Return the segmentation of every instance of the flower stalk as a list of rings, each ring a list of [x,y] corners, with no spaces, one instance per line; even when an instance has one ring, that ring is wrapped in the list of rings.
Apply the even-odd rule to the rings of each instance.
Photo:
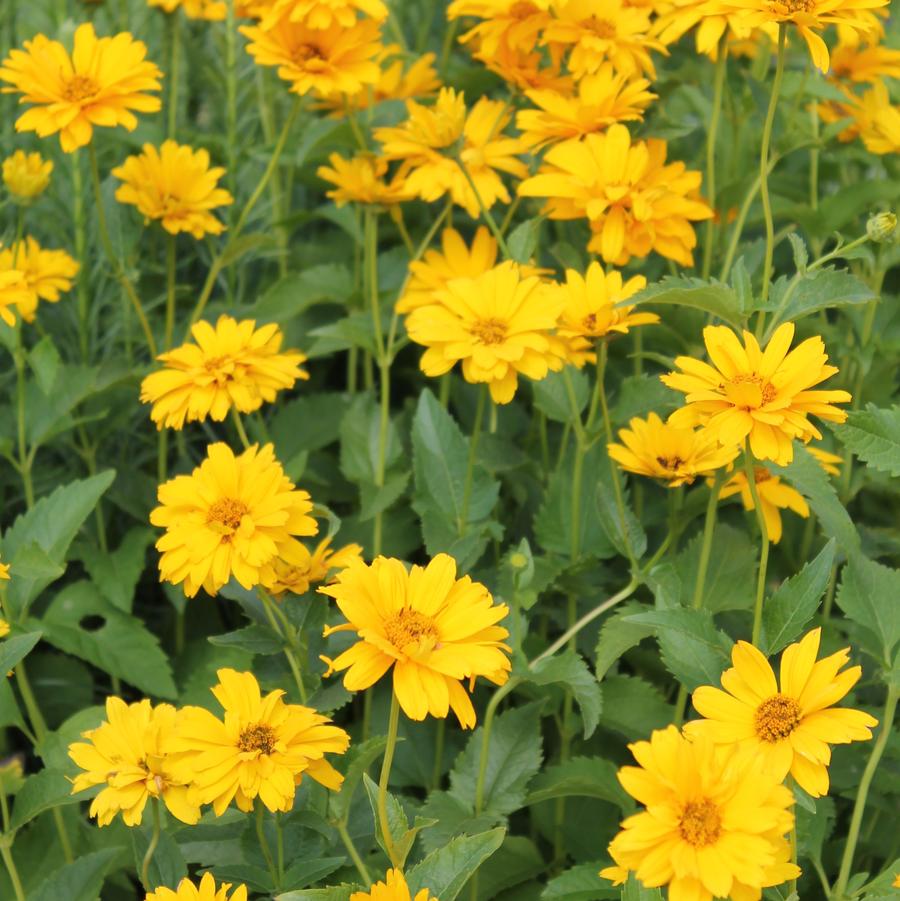
[[[377,803],[379,822],[384,846],[392,867],[399,868],[402,864],[395,849],[388,816],[387,805],[388,786],[398,735],[400,706],[396,694],[392,692],[387,739],[378,786],[378,799]]]

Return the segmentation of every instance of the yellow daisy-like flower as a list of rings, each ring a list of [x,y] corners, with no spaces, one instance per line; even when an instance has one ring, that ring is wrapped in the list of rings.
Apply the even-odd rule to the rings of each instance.
[[[93,800],[90,807],[90,815],[97,818],[98,826],[107,826],[120,813],[126,826],[140,826],[148,799],[157,798],[163,801],[171,814],[184,823],[195,824],[200,818],[200,808],[189,799],[186,782],[174,774],[167,748],[175,727],[176,709],[164,703],[153,708],[149,699],[130,704],[115,696],[106,699],[106,720],[98,728],[81,733],[87,741],[69,744],[68,755],[83,772],[75,777],[72,788],[73,794],[95,786],[105,786]]]
[[[197,886],[186,877],[182,878],[174,891],[164,886],[156,889],[146,895],[144,901],[247,901],[247,887],[243,884],[236,887],[234,891],[229,895],[229,891],[233,886],[229,883],[223,883],[217,888],[214,878],[210,872],[206,872]]]
[[[14,200],[20,203],[30,203],[47,189],[54,166],[52,161],[43,159],[39,152],[26,153],[22,150],[18,150],[2,162],[2,175],[4,183]]]
[[[803,790],[815,798],[827,794],[829,786],[828,767],[831,758],[830,745],[870,739],[878,720],[861,710],[834,707],[852,688],[861,677],[861,667],[856,666],[841,670],[849,660],[849,647],[817,661],[822,629],[816,628],[784,650],[781,657],[779,682],[764,655],[752,645],[740,640],[732,650],[732,667],[721,676],[722,689],[701,685],[693,694],[693,705],[704,719],[690,722],[684,730],[691,735],[705,737],[719,745],[734,745],[762,763],[777,780],[782,781],[789,773]]]
[[[666,46],[675,43],[687,32],[696,28],[695,41],[696,50],[716,61],[721,37],[727,33],[728,55],[748,55],[755,58],[759,39],[764,33],[771,41],[777,41],[778,30],[775,24],[754,28],[733,17],[711,14],[708,5],[691,0],[675,0],[675,4],[669,3],[653,24],[653,32]]]
[[[187,18],[191,19],[209,21],[224,21],[227,16],[227,3],[222,0],[147,0],[150,8],[160,8],[167,13],[172,13],[179,9],[183,11]]]
[[[447,554],[438,554],[425,568],[415,565],[408,572],[400,560],[378,556],[370,566],[359,560],[351,561],[333,584],[317,589],[334,599],[348,623],[325,629],[326,636],[343,631],[355,631],[360,640],[333,660],[325,658],[330,672],[347,670],[343,682],[348,691],[362,691],[373,685],[393,667],[393,689],[402,711],[412,720],[423,720],[428,715],[444,719],[452,708],[463,728],[475,727],[475,710],[461,680],[473,682],[479,675],[500,686],[506,682],[511,666],[504,641],[510,633],[498,624],[510,612],[505,604],[495,604],[486,587],[467,576],[456,579],[456,561]]]
[[[363,548],[355,542],[336,550],[331,547],[331,537],[325,537],[312,552],[302,545],[302,552],[298,553],[296,562],[276,559],[272,565],[272,578],[266,581],[264,587],[280,600],[285,593],[289,592],[296,595],[303,595],[314,585],[325,581],[334,573],[347,567],[352,560],[362,559]]]
[[[9,564],[0,563],[0,581],[6,581],[10,580],[9,569]],[[8,632],[8,626],[7,629]]]
[[[24,274],[21,270],[14,270],[0,271],[0,318],[10,327],[15,325],[16,320],[12,310],[23,304],[27,305],[30,301],[31,293],[26,282]]]
[[[270,10],[275,0],[236,0],[235,5],[235,16],[239,18],[247,18],[256,20],[260,20],[266,16]]]
[[[191,330],[194,340],[161,355],[157,359],[164,364],[164,368],[147,376],[142,383],[140,400],[152,404],[151,417],[159,429],[165,427],[180,430],[186,422],[204,421],[208,417],[221,422],[233,407],[241,413],[249,413],[274,400],[278,392],[292,388],[297,379],[306,380],[310,375],[300,367],[308,358],[298,350],[280,351],[284,335],[276,323],[257,328],[254,320],[238,320],[223,314],[214,326],[205,321],[195,323]]]
[[[349,746],[348,734],[311,708],[283,702],[284,691],[275,690],[262,697],[258,682],[252,673],[220,668],[217,672],[219,683],[211,690],[225,712],[222,720],[204,708],[190,706],[180,709],[176,730],[171,742],[175,768],[190,784],[190,797],[198,804],[212,804],[216,816],[221,816],[233,799],[241,811],[250,812],[257,797],[271,811],[287,812],[292,809],[296,787],[306,775],[336,792],[344,779],[325,757],[326,753],[343,754]]]
[[[630,420],[628,429],[621,429],[618,434],[622,444],[611,443],[607,445],[609,456],[626,471],[661,480],[670,488],[692,484],[696,478],[705,476],[732,463],[739,453],[738,446],[722,447],[707,431],[678,428],[663,422],[656,413],[650,413],[646,420],[635,417]]]
[[[33,322],[40,299],[52,303],[58,302],[62,293],[71,289],[73,279],[77,276],[80,266],[66,251],[42,249],[35,238],[28,238],[7,249],[0,248],[0,273],[18,270],[24,278],[27,293],[18,303],[18,311],[24,321]]]
[[[443,375],[461,360],[463,378],[473,384],[486,383],[494,403],[503,404],[511,401],[517,389],[519,373],[537,381],[545,378],[549,371],[560,371],[566,348],[553,334],[563,303],[538,276],[524,276],[515,262],[504,262],[475,278],[456,278],[435,295],[437,302],[414,309],[406,321],[406,329],[412,341],[427,348],[420,361],[420,369],[431,378]]]
[[[348,160],[338,153],[332,153],[329,157],[329,166],[319,166],[316,174],[336,187],[326,192],[326,196],[334,200],[339,208],[351,202],[383,206],[388,206],[408,200],[413,196],[406,184],[406,180],[398,172],[389,183],[385,178],[389,163],[383,158],[367,153],[358,153]]]
[[[754,471],[755,486],[766,525],[768,540],[775,544],[780,542],[783,531],[781,509],[789,509],[804,518],[809,518],[809,509],[807,501],[796,489],[782,481],[781,477],[773,474],[764,466],[755,466]],[[739,494],[745,510],[750,511],[756,510],[746,474],[743,470],[739,470],[723,485],[720,494],[720,500]]]
[[[159,564],[161,581],[182,584],[187,597],[194,597],[202,586],[212,596],[233,577],[247,590],[261,583],[264,570],[278,557],[292,557],[299,545],[295,537],[316,535],[319,527],[311,516],[312,502],[306,491],[296,489],[275,458],[272,445],[252,446],[238,457],[223,443],[209,445],[206,459],[189,475],[178,476],[160,486],[158,492],[159,506],[150,513],[150,522],[167,530],[155,545],[162,555]]]
[[[881,155],[900,153],[900,106],[892,104],[886,83],[880,82],[875,84],[856,101],[843,109],[843,115],[852,115],[855,125],[840,134],[842,139],[859,135],[870,153]]]
[[[620,885],[631,871],[646,888],[667,886],[670,901],[711,901],[714,897],[748,901],[761,898],[761,889],[797,878],[801,870],[790,862],[790,846],[785,836],[794,825],[792,792],[764,770],[759,761],[713,745],[709,740],[690,740],[671,727],[653,732],[650,739],[628,745],[639,766],[623,766],[617,776],[623,788],[645,808],[626,819],[608,849],[616,865],[602,870],[600,875]]]
[[[786,465],[793,460],[793,439],[821,439],[821,433],[807,418],[811,415],[839,423],[845,421],[847,413],[832,405],[851,401],[850,393],[842,390],[809,390],[839,372],[836,367],[826,365],[828,358],[821,336],[811,337],[790,351],[795,331],[794,323],[784,323],[776,329],[764,352],[750,332],[743,331],[744,344],[728,326],[707,326],[702,333],[713,366],[686,356],[677,357],[675,362],[681,371],[660,376],[664,384],[686,394],[686,406],[672,414],[671,423],[687,427],[702,425],[709,429],[723,445],[741,444],[749,438],[751,452],[756,458]]]
[[[225,230],[225,226],[211,211],[234,202],[228,191],[218,186],[218,182],[225,173],[224,167],[210,167],[210,157],[205,149],[195,149],[167,139],[159,148],[145,143],[140,154],[129,156],[123,164],[112,170],[112,174],[124,183],[117,188],[115,196],[119,202],[134,205],[147,221],[158,221],[167,232],[173,235],[186,231],[199,240],[208,234],[219,235]]]
[[[510,195],[499,173],[505,172],[520,180],[527,175],[527,165],[516,157],[527,149],[521,139],[506,136],[502,133],[511,120],[511,113],[504,102],[481,97],[467,114],[464,96],[449,87],[440,91],[434,107],[426,107],[412,100],[407,102],[408,120],[399,126],[376,128],[373,136],[382,144],[385,158],[402,161],[401,172],[406,177],[406,187],[413,194],[430,203],[447,194],[473,218],[479,217],[479,203],[466,175],[470,176],[485,207],[490,210],[497,202],[509,203]]]
[[[146,59],[146,45],[125,32],[109,37],[97,38],[92,24],[86,23],[77,27],[71,56],[62,44],[41,34],[24,44],[24,50],[13,49],[0,68],[0,80],[13,86],[1,89],[5,93],[21,93],[20,103],[34,105],[16,121],[16,131],[34,131],[42,138],[59,132],[62,150],[71,152],[91,142],[94,126],[112,127],[121,126],[132,132],[137,127],[137,119],[133,112],[157,112],[161,105],[160,99],[148,93],[160,90],[160,69]]]
[[[616,122],[604,134],[589,134],[582,140],[568,140],[549,149],[537,174],[519,184],[520,196],[548,198],[545,211],[553,219],[588,219],[593,233],[588,249],[600,254],[605,262],[624,267],[634,256],[642,258],[654,251],[684,266],[693,266],[692,250],[697,244],[692,222],[712,218],[713,212],[699,195],[702,173],[688,170],[682,162],[666,164],[667,144],[662,140],[633,141],[626,126]]]
[[[855,42],[845,43],[841,42],[831,53],[829,77],[833,81],[842,82],[878,84],[885,78],[900,78],[900,50],[873,44],[868,46]]]
[[[243,26],[239,29],[250,41],[246,49],[258,65],[277,67],[278,77],[290,83],[289,91],[302,95],[314,91],[323,95],[353,95],[379,80],[380,70],[375,60],[382,50],[378,23],[370,19],[361,19],[348,28],[335,22],[327,28],[311,28],[301,21],[293,21],[287,16],[282,16],[270,25]]]
[[[380,23],[388,17],[388,8],[382,0],[272,0],[269,10],[263,19],[263,27],[269,27],[282,17],[294,22],[301,22],[310,29],[326,29],[336,25],[346,29],[351,28],[357,23],[359,14]]]
[[[535,49],[542,34],[550,23],[550,0],[452,0],[447,9],[447,18],[451,21],[456,19],[474,17],[482,20],[461,36],[460,42],[464,44],[472,43],[486,57],[494,56],[501,47],[528,54]]]
[[[413,898],[402,871],[398,869],[391,869],[387,871],[385,882],[378,881],[367,891],[354,892],[350,897],[349,901],[439,901],[439,899],[432,897],[430,891],[426,888],[421,889]]]

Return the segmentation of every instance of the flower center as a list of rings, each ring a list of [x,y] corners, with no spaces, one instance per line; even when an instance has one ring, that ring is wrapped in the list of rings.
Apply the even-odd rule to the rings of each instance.
[[[816,6],[816,0],[770,0],[770,10],[776,14],[787,14],[791,15],[799,12],[808,13],[815,12]]]
[[[760,375],[739,373],[723,384],[722,388],[732,403],[746,410],[759,408],[768,404],[776,398],[777,391],[773,385],[763,379]]]
[[[772,473],[764,467],[756,467],[754,470],[754,478],[756,483],[759,484],[772,479],[773,477]]]
[[[685,807],[679,823],[679,832],[683,840],[694,847],[702,847],[712,844],[717,841],[721,833],[721,817],[717,806],[711,801],[706,799],[688,803]]]
[[[657,456],[656,459],[659,465],[665,469],[673,471],[676,471],[682,467],[685,463],[683,459],[676,455],[671,457],[661,456]]]
[[[305,63],[312,59],[321,59],[322,55],[317,47],[310,44],[303,43],[298,45],[291,53],[291,58],[294,63],[299,64]]]
[[[761,703],[755,713],[754,724],[757,735],[762,741],[773,743],[788,737],[800,723],[802,718],[801,708],[796,700],[779,693],[770,697]]]
[[[502,343],[505,339],[507,331],[507,323],[493,318],[492,319],[480,320],[472,324],[470,328],[470,334],[480,343],[486,345],[490,345]]]
[[[508,11],[507,15],[511,18],[519,20],[523,20],[528,18],[533,15],[538,11],[534,4],[525,0],[517,0]]]
[[[221,498],[210,507],[207,514],[207,524],[217,524],[233,532],[237,530],[240,526],[243,516],[249,513],[249,507],[242,501],[230,498]]]
[[[595,35],[603,39],[614,39],[617,35],[615,23],[608,20],[593,17],[587,22],[585,27]]]
[[[63,90],[63,96],[66,101],[75,103],[86,99],[94,95],[98,92],[98,85],[92,78],[82,75],[74,75],[66,84]]]
[[[385,621],[384,628],[387,639],[396,649],[403,650],[412,645],[418,645],[423,649],[429,650],[434,647],[440,637],[432,618],[417,611],[408,608],[404,608]]]
[[[238,749],[242,752],[249,752],[256,751],[262,754],[268,755],[274,752],[277,739],[274,729],[270,725],[263,723],[259,723],[246,727],[240,734],[238,740]]]

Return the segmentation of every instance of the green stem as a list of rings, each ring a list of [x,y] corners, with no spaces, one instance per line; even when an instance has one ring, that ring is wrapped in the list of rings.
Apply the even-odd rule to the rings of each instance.
[[[250,446],[251,442],[250,442],[240,415],[236,407],[232,407],[231,411],[233,423],[235,427],[242,445],[247,450]]]
[[[90,270],[86,252],[87,236],[85,220],[85,205],[84,188],[81,164],[81,154],[77,152],[72,154],[72,173],[74,236],[75,254],[80,267],[77,277],[77,305],[79,340],[82,361],[86,363],[89,356],[89,342],[88,325],[90,296],[89,275]]]
[[[813,137],[815,142],[810,150],[810,166],[809,179],[810,205],[812,210],[818,210],[819,202],[819,159],[820,155],[819,140],[819,115],[816,103],[812,103],[810,107],[811,124]]]
[[[748,437],[743,453],[745,473],[748,484],[760,533],[761,543],[753,621],[751,642],[754,646],[758,646],[762,623],[762,615],[770,544],[767,527],[760,500],[757,486],[752,454]]]
[[[264,610],[272,628],[285,642],[283,652],[291,670],[296,683],[301,701],[305,706],[308,698],[302,675],[302,671],[298,657],[299,649],[293,627],[284,617],[281,624],[278,619],[283,617],[276,604],[269,594],[261,585],[256,588]]]
[[[276,891],[280,890],[280,881],[273,857],[264,830],[264,825],[265,807],[258,797],[255,803],[256,811],[255,823],[257,836],[260,849],[264,858]]]
[[[480,437],[488,390],[486,386],[478,391],[478,397],[472,431],[468,449],[467,464],[463,493],[462,505],[457,525],[459,534],[461,538],[467,532],[470,503],[474,480],[474,474],[478,443]]]
[[[26,897],[13,857],[11,844],[9,844],[6,836],[0,836],[0,852],[11,881],[15,895],[16,901],[26,901]]]
[[[336,827],[340,837],[354,865],[363,881],[363,885],[371,885],[372,881],[370,874],[349,833],[346,822],[342,821],[338,821]]]
[[[402,864],[398,857],[395,849],[388,819],[387,804],[388,785],[398,734],[400,706],[396,694],[392,692],[392,696],[386,744],[379,781],[378,792],[378,813],[383,842],[392,867],[400,868]]]
[[[166,233],[166,309],[164,350],[169,351],[172,346],[174,333],[176,288],[176,239],[174,235]]]
[[[275,811],[274,818],[274,822],[276,834],[277,870],[278,874],[278,884],[281,885],[284,879],[284,860],[285,856],[284,837],[281,821],[280,813]]]
[[[177,10],[169,16],[170,68],[167,79],[169,86],[168,106],[167,111],[167,137],[175,140],[177,127],[178,109],[181,36],[181,16]]]
[[[25,353],[22,332],[22,322],[18,320],[15,327],[16,335],[16,348],[13,354],[16,373],[17,419],[17,435],[19,466],[25,497],[26,505],[29,510],[33,507],[35,501],[33,483],[31,473],[31,458],[28,452],[27,441],[26,412]]]
[[[431,784],[433,789],[439,789],[443,766],[446,726],[446,719],[439,719],[436,726],[435,749],[432,776]]]
[[[513,259],[503,235],[494,218],[485,205],[476,185],[464,162],[460,156],[456,154],[455,159],[475,198],[482,218],[492,233],[505,259]]]
[[[152,891],[154,887],[151,883],[149,877],[149,872],[150,866],[159,843],[161,831],[161,818],[158,798],[154,797],[151,800],[151,805],[153,816],[153,829],[150,842],[145,853],[142,861],[141,874],[141,880],[142,884],[148,893]]]
[[[476,819],[481,813],[484,806],[484,794],[489,754],[490,741],[493,723],[498,708],[503,699],[523,681],[518,677],[510,677],[506,683],[495,691],[486,708],[482,730],[482,739],[479,758],[479,766],[476,784],[474,804],[474,812]]]
[[[714,83],[714,90],[711,115],[706,144],[706,167],[707,201],[715,214],[716,208],[716,150],[718,129],[721,117],[724,88],[727,69],[727,29],[719,41]],[[702,276],[705,280],[710,277],[716,233],[715,217],[707,219],[702,272]]]

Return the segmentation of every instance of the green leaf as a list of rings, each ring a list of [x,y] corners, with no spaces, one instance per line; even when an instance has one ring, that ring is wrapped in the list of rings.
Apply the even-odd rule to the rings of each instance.
[[[416,817],[414,824],[410,827],[409,820],[398,799],[388,791],[386,799],[387,818],[398,866],[402,869],[418,834],[421,830],[436,823],[435,819]],[[379,787],[367,774],[363,772],[363,781],[370,803],[374,819],[378,825],[375,835],[379,845],[387,853],[382,833],[378,807]]]
[[[242,649],[254,654],[270,655],[282,652],[285,646],[285,640],[269,626],[261,623],[254,623],[243,628],[219,635],[208,636],[208,641],[212,644],[219,647],[234,647]]]
[[[622,381],[618,390],[615,403],[610,411],[611,421],[617,425],[623,426],[635,417],[646,417],[651,411],[662,415],[676,408],[680,403],[680,394],[665,386],[656,375],[641,374],[626,376]]]
[[[97,851],[80,855],[78,859],[56,870],[34,890],[29,892],[28,901],[60,901],[65,898],[74,901],[87,901],[98,897],[107,871],[119,852],[120,848],[107,848]]]
[[[160,832],[159,841],[152,858],[148,874],[150,884],[155,887],[164,886],[174,890],[182,878],[188,875],[187,865],[177,842],[166,830]],[[128,829],[131,837],[135,872],[141,873],[143,860],[151,839],[153,817],[149,804],[145,809],[141,826]]]
[[[332,796],[330,802],[330,808],[335,818],[339,820],[347,818],[354,795],[364,775],[372,764],[382,756],[387,743],[387,736],[376,736],[360,744],[353,744],[344,757],[347,766],[341,791]]]
[[[0,676],[5,678],[5,674],[16,666],[36,645],[43,635],[39,630],[12,636],[0,642]]]
[[[596,649],[596,678],[601,681],[610,669],[626,651],[634,647],[646,638],[654,634],[653,627],[630,622],[627,618],[646,610],[646,606],[637,602],[628,602],[612,615],[605,619],[599,633]]]
[[[900,476],[900,406],[895,406],[889,409],[880,409],[870,403],[864,411],[850,411],[845,424],[832,426],[833,431],[845,447],[862,460],[871,468],[888,473],[895,477]]]
[[[735,290],[724,283],[680,276],[669,276],[656,283],[647,287],[621,304],[631,305],[658,304],[681,306],[700,310],[710,314],[738,328],[743,325],[746,311],[742,309],[741,302]]]
[[[672,705],[668,704],[658,690],[651,684],[636,676],[610,675],[603,681],[604,709],[601,724],[604,728],[612,729],[621,733],[630,740],[645,739],[654,729],[662,728],[672,722],[674,713]]]
[[[569,398],[565,375],[561,372],[557,373],[550,372],[545,378],[532,384],[535,406],[551,420],[564,423],[571,423],[573,419],[572,405]],[[583,412],[590,398],[590,385],[586,373],[569,366],[569,375],[576,400],[576,405],[579,413]]]
[[[255,305],[254,315],[264,322],[288,322],[318,303],[329,301],[342,303],[353,294],[352,276],[346,266],[330,263],[311,267],[299,273],[292,273],[277,281],[261,295]]]
[[[799,636],[803,629],[815,614],[829,581],[835,552],[835,542],[832,538],[822,549],[813,561],[807,563],[799,573],[782,583],[763,607],[761,650],[768,656],[776,654]]]
[[[340,433],[340,424],[351,402],[346,395],[335,392],[318,392],[303,396],[279,405],[268,427],[280,460],[289,460],[304,452],[311,452],[328,446],[338,440]]]
[[[717,523],[713,535],[713,541],[701,607],[712,613],[728,610],[748,609],[752,606],[754,598],[754,578],[757,553],[746,531],[737,529],[723,523]],[[702,546],[702,534],[697,533],[675,560],[676,569],[687,594],[685,601],[689,604],[693,597]]]
[[[900,638],[900,571],[864,558],[860,555],[849,560],[843,571],[836,601],[848,618],[870,631],[875,638],[881,653],[882,662],[887,663],[893,659],[893,650]]]
[[[828,267],[814,270],[793,278],[781,277],[772,285],[769,301],[764,309],[768,311],[780,310],[779,322],[794,321],[817,311],[838,306],[865,304],[877,297],[866,284],[847,271]],[[787,295],[787,306],[782,308]]]
[[[646,533],[628,503],[627,498],[623,498],[624,527],[613,487],[601,480],[596,483],[595,500],[600,522],[610,542],[622,556],[628,556],[628,547],[636,559],[640,559],[646,551],[647,545]]]
[[[380,487],[363,483],[360,487],[361,501],[358,519],[362,522],[372,519],[379,513],[391,507],[405,493],[411,473],[407,470],[387,474],[384,485]]]
[[[620,899],[620,890],[611,886],[608,881],[599,876],[599,872],[607,862],[579,864],[550,879],[541,895],[541,901],[600,901],[600,899]]]
[[[340,429],[341,446],[340,455],[340,467],[345,476],[353,482],[375,484],[379,465],[380,419],[379,406],[371,395],[361,394],[353,402],[342,419]],[[399,459],[401,452],[400,439],[393,424],[389,422],[385,452],[385,466],[386,470]]]
[[[45,811],[64,805],[78,803],[80,798],[72,795],[72,784],[60,770],[45,769],[28,777],[16,798],[9,829],[15,831]]]
[[[275,896],[276,901],[349,901],[350,895],[359,890],[355,886],[347,885],[343,885],[324,888],[304,889],[279,894]]]
[[[406,874],[412,898],[421,890],[427,888],[431,895],[443,901],[455,901],[465,885],[481,864],[497,850],[503,842],[506,832],[504,828],[497,828],[480,834],[453,839],[445,846],[433,852]]]
[[[596,730],[602,708],[602,694],[599,683],[580,655],[573,651],[569,650],[562,653],[543,659],[527,672],[528,679],[539,685],[560,683],[571,691],[581,711],[585,739],[589,738]]]
[[[625,814],[632,813],[635,804],[621,786],[616,776],[617,768],[612,762],[599,757],[576,757],[547,768],[535,777],[525,803],[529,805],[561,797],[590,797],[614,804]]]
[[[515,836],[507,835],[498,851],[478,868],[478,901],[488,901],[499,898],[520,897],[510,893],[513,888],[520,888],[525,883],[536,878],[545,872],[546,866],[543,856],[533,841],[523,836]]]
[[[649,889],[644,887],[636,878],[633,873],[630,874],[627,882],[621,890],[621,895],[622,901],[662,901],[663,896],[661,890],[657,888]]]
[[[519,224],[509,235],[507,239],[507,245],[512,259],[521,264],[531,263],[538,246],[541,225],[544,217],[535,217]]]
[[[115,606],[127,613],[131,613],[135,589],[145,567],[147,547],[155,540],[152,530],[142,527],[136,527],[129,530],[115,551],[103,551],[94,545],[85,543],[78,548],[78,553],[94,583],[108,600]]]

